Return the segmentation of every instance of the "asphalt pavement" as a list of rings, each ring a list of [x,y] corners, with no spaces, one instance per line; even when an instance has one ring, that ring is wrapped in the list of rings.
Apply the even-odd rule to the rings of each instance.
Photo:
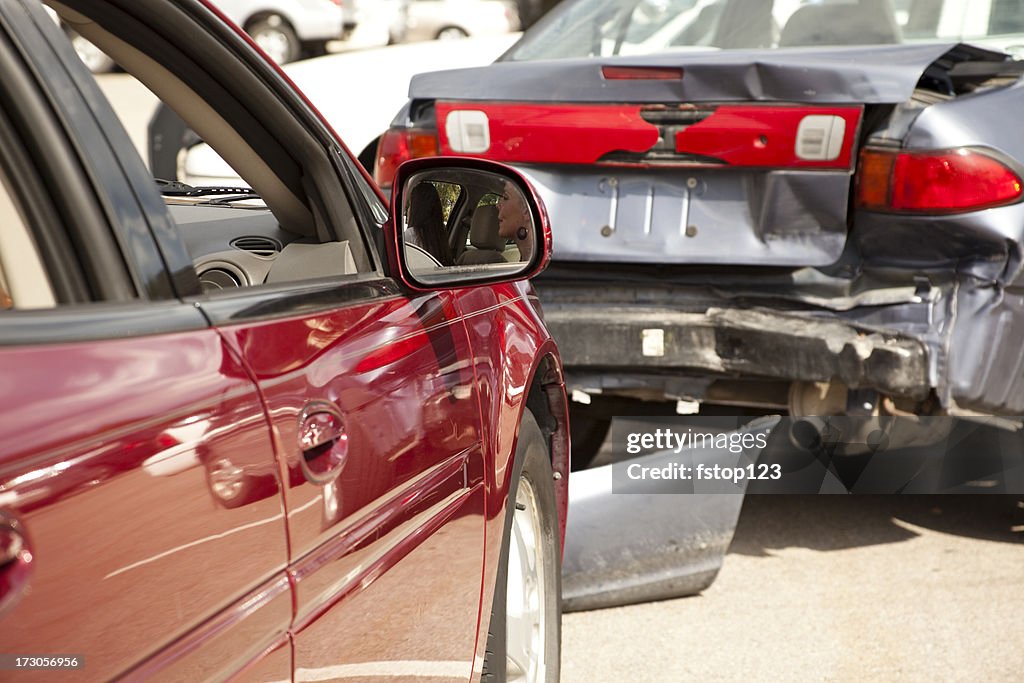
[[[1013,496],[749,496],[745,502],[733,543],[716,582],[700,596],[565,615],[563,622],[563,683],[702,681],[1019,681],[1024,673],[1024,510]]]

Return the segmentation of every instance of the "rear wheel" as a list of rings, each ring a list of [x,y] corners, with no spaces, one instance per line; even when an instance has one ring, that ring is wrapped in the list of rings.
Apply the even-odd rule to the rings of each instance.
[[[266,475],[258,476],[247,473],[243,467],[232,462],[229,458],[222,457],[205,462],[207,484],[214,500],[224,508],[233,509],[273,495],[278,490],[275,477]]]
[[[468,37],[468,33],[464,30],[458,27],[450,26],[440,30],[436,36],[436,39],[441,40],[456,40],[466,38]]]
[[[272,14],[253,21],[247,25],[246,31],[257,45],[273,60],[280,65],[296,60],[299,56],[301,51],[301,44],[293,29],[284,18],[276,14]]]
[[[560,558],[557,511],[554,494],[553,475],[545,439],[533,415],[527,410],[521,423],[515,463],[522,468],[514,475],[510,493],[482,679],[490,683],[525,683],[558,682],[560,669],[560,617],[561,613]]]

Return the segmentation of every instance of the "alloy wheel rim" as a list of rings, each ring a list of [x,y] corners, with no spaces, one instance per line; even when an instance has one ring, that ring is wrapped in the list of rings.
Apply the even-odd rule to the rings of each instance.
[[[510,539],[506,613],[507,627],[506,631],[507,683],[534,683],[545,680],[545,616],[544,555],[540,514],[532,484],[524,477],[517,491]]]
[[[272,30],[263,30],[252,36],[253,41],[276,63],[280,64],[285,63],[290,55],[290,42],[287,36],[283,32]]]

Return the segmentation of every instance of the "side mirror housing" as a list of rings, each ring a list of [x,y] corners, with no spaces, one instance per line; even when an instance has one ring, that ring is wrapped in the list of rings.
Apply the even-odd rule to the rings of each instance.
[[[487,160],[453,157],[434,157],[407,161],[397,171],[391,199],[391,219],[385,227],[390,270],[412,289],[428,290],[507,282],[531,278],[544,270],[550,260],[552,239],[547,214],[542,202],[526,179],[514,169]]]

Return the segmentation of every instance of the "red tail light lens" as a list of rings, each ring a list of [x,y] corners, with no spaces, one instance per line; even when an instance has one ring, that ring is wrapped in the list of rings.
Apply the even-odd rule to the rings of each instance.
[[[379,186],[386,190],[391,188],[398,167],[404,162],[410,159],[438,155],[438,140],[435,132],[421,129],[407,128],[392,128],[382,136],[378,146],[374,169],[374,177]]]
[[[978,151],[967,149],[956,149],[921,152],[902,152],[866,149],[862,152],[857,184],[858,205],[870,209],[929,214],[956,213],[983,209],[1015,202],[1022,197],[1022,180],[1016,172],[998,159]]]

